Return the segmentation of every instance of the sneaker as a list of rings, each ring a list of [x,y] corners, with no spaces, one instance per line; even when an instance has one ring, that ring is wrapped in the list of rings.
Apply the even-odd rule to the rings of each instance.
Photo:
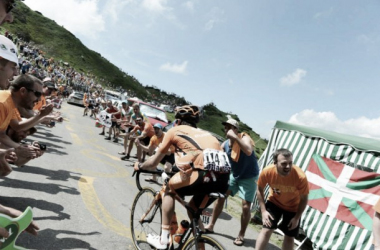
[[[105,137],[107,138],[103,138],[106,140],[111,140],[111,137]]]
[[[130,157],[128,154],[120,158],[121,160],[125,161],[129,159]]]
[[[113,142],[118,143],[118,138],[114,138]]]
[[[161,236],[150,234],[148,234],[147,237],[147,243],[154,247],[154,248],[159,249],[167,249],[168,245],[166,244],[161,244],[160,237]]]
[[[103,132],[99,133],[99,135],[106,135],[104,134],[106,133]]]

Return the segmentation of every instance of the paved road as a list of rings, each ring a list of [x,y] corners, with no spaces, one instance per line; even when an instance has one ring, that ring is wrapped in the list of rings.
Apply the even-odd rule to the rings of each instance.
[[[82,116],[83,108],[64,103],[61,111],[67,119],[63,124],[59,124],[54,128],[38,127],[38,133],[32,138],[48,145],[48,151],[44,156],[31,162],[24,167],[16,169],[7,177],[0,180],[0,203],[23,210],[29,205],[33,208],[34,218],[40,227],[39,236],[35,237],[25,233],[20,236],[17,245],[33,249],[53,250],[70,249],[94,249],[105,250],[134,249],[131,239],[129,225],[130,209],[137,190],[132,174],[132,162],[121,161],[117,152],[121,150],[121,145],[105,140],[103,136],[98,135],[100,129],[95,127],[93,119]],[[250,228],[247,233],[245,246],[240,248],[233,245],[232,242],[238,231],[240,225],[239,221],[224,212],[217,224],[215,238],[219,241],[228,249],[244,249],[253,248],[258,234]],[[184,211],[179,210],[178,215],[178,221],[186,217]],[[271,245],[269,249],[279,249]]]

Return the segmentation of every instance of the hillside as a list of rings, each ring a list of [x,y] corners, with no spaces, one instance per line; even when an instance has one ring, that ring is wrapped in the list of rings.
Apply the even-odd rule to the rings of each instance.
[[[21,38],[25,41],[32,42],[38,47],[46,53],[45,57],[50,58],[50,57],[67,62],[77,71],[93,75],[97,82],[105,86],[121,87],[141,99],[148,101],[154,101],[158,103],[170,103],[174,105],[181,105],[189,103],[184,97],[180,97],[173,93],[168,93],[152,86],[148,86],[144,87],[135,77],[124,72],[118,67],[110,62],[99,53],[91,50],[84,46],[82,42],[66,29],[50,19],[43,16],[40,12],[34,11],[24,4],[20,2],[14,10],[15,19],[13,23],[4,25],[4,28]],[[267,146],[267,141],[263,139],[248,126],[241,121],[237,115],[226,113],[220,110],[212,103],[204,105],[204,115],[200,122],[199,127],[209,130],[221,136],[224,136],[223,128],[221,122],[226,120],[229,115],[240,122],[241,130],[249,133],[256,143],[256,152],[259,157]]]

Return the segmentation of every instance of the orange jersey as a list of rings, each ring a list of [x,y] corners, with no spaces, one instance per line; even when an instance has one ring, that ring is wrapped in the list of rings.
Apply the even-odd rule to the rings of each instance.
[[[309,185],[305,173],[297,166],[293,165],[292,169],[288,176],[281,176],[277,173],[277,169],[275,165],[271,165],[265,168],[264,168],[259,177],[257,185],[261,188],[265,188],[267,184],[270,186],[270,192],[268,200],[284,210],[292,212],[297,212],[300,201],[300,196],[309,194]]]
[[[175,147],[175,159],[177,166],[181,168],[182,165],[184,169],[189,168],[189,165],[183,165],[187,163],[193,162],[195,168],[204,169],[203,154],[203,149],[214,149],[222,151],[222,149],[217,139],[208,132],[200,129],[195,128],[185,125],[180,125],[170,129],[166,134],[160,147],[158,151],[163,154],[166,154],[170,147],[173,146]]]
[[[6,131],[6,130],[10,123],[10,121],[15,119],[19,121],[21,121],[22,120],[20,115],[15,105],[11,96],[11,92],[8,90],[4,90],[6,91],[0,91],[0,131]]]
[[[33,110],[42,110],[40,109],[44,106],[46,106],[46,100],[44,95],[41,95],[40,101],[39,101],[34,105]]]

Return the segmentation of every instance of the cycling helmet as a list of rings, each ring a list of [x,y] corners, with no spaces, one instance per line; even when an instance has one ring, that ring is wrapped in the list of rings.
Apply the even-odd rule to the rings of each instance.
[[[175,114],[175,118],[178,119],[192,123],[198,123],[199,121],[199,110],[198,106],[192,105],[185,105],[187,106],[178,107]]]

